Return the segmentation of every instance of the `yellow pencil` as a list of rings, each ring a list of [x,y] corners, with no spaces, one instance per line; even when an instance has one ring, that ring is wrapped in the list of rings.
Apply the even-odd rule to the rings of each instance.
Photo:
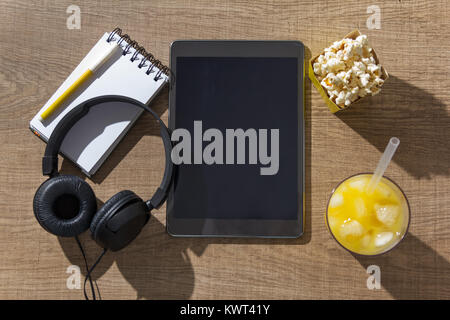
[[[40,116],[40,121],[42,121],[49,117],[64,101],[82,85],[85,81],[91,77],[93,73],[97,71],[112,55],[119,46],[118,46],[117,42],[111,42],[107,50],[97,57],[90,67],[71,85],[45,110],[44,110]]]

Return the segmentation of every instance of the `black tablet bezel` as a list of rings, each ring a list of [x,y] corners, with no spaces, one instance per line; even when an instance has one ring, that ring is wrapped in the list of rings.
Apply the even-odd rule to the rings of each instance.
[[[298,97],[298,132],[297,141],[299,162],[297,167],[298,191],[298,206],[297,219],[293,220],[225,219],[180,219],[175,217],[173,206],[174,202],[173,193],[174,184],[170,187],[166,208],[166,224],[168,233],[173,236],[182,237],[259,237],[282,238],[297,238],[303,234],[304,212],[304,74],[304,45],[298,41],[269,41],[219,40],[178,40],[171,43],[170,58],[170,65],[175,81],[172,81],[169,96],[169,129],[174,131],[176,112],[176,62],[178,57],[294,57],[298,59],[299,92]],[[230,201],[230,206],[234,205]]]

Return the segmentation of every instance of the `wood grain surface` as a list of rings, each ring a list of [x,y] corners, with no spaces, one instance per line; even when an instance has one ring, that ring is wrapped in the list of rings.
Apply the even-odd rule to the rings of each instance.
[[[371,299],[450,298],[450,132],[450,67],[448,54],[450,49],[450,3],[446,0],[429,1],[425,0],[277,1],[171,1],[56,1],[0,0],[0,153],[0,299],[82,299],[81,290],[68,290],[66,269],[73,264],[82,266],[81,256],[73,239],[59,239],[40,228],[33,215],[32,200],[36,189],[44,179],[41,174],[41,158],[45,145],[28,130],[30,120],[104,32],[119,26],[167,64],[170,43],[177,39],[283,39],[300,40],[307,46],[309,57],[356,28],[367,34],[381,61],[391,76],[379,94],[338,115],[331,114],[316,90],[306,81],[306,234],[297,240],[210,239],[182,239],[169,237],[165,230],[165,206],[159,209],[136,241],[124,251],[106,255],[95,274],[103,299],[161,299],[165,298],[220,299]],[[373,170],[390,136],[400,137],[401,146],[386,174],[401,186],[408,197],[412,212],[410,231],[404,242],[388,254],[371,258],[355,257],[338,246],[328,232],[324,220],[327,198],[335,185],[348,175]],[[130,188],[143,196],[149,195],[160,181],[164,161],[162,144],[156,124],[147,116],[143,115],[93,179],[88,179],[101,203],[120,190]],[[81,30],[68,30],[66,8],[73,3],[81,8]],[[382,289],[368,290],[366,268],[373,264],[380,266]],[[371,4],[381,7],[381,30],[367,30],[366,21],[370,15],[366,10]],[[166,89],[152,104],[167,122],[168,93]],[[80,238],[86,246],[91,263],[100,250],[86,233]],[[82,175],[68,160],[60,161],[63,172]]]

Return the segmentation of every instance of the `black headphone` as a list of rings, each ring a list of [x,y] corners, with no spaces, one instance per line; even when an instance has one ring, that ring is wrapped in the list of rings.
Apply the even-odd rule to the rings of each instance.
[[[42,166],[43,174],[48,175],[49,179],[42,183],[36,192],[33,202],[33,208],[36,219],[44,229],[55,235],[65,237],[76,237],[90,227],[92,238],[105,250],[117,251],[125,247],[136,238],[150,217],[149,213],[154,208],[158,208],[165,202],[172,178],[173,166],[170,156],[172,147],[169,130],[156,113],[143,103],[127,97],[112,95],[97,97],[84,102],[71,110],[58,124],[49,139],[43,159]],[[112,197],[97,211],[96,197],[89,184],[79,177],[71,175],[59,175],[58,170],[58,155],[62,142],[73,125],[86,115],[92,106],[109,102],[124,102],[141,108],[150,113],[160,123],[160,131],[165,151],[165,167],[163,179],[159,187],[149,200],[144,201],[132,191],[127,190],[121,191]],[[74,211],[72,216],[65,216],[66,211]]]

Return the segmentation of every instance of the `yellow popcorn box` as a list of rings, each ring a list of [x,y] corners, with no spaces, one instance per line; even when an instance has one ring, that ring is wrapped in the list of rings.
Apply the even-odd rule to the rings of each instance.
[[[324,53],[323,51],[317,55],[313,57],[309,60],[308,75],[313,84],[317,89],[327,105],[332,113],[335,113],[341,110],[343,110],[353,105],[357,102],[363,98],[359,97],[352,103],[348,107],[342,108],[337,105],[330,99],[326,90],[322,86],[316,76],[314,72],[313,63],[320,55]],[[360,35],[361,35],[360,30],[356,29],[345,36],[344,38],[355,39]],[[381,64],[381,77],[385,82],[389,77],[388,73]],[[379,60],[374,49],[372,47],[372,51],[375,61],[380,64]]]

